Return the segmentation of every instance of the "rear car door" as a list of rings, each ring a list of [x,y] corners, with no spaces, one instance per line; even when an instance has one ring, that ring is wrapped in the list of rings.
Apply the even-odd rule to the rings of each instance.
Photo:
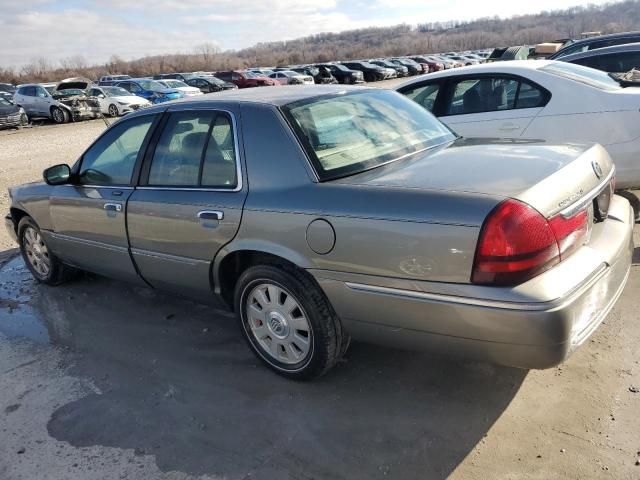
[[[35,93],[35,86],[25,86],[18,89],[15,98],[16,104],[17,104],[24,108],[25,112],[29,115],[33,115],[37,112],[34,107]]]
[[[242,174],[236,113],[234,109],[208,108],[193,110],[193,106],[177,104],[169,107],[160,130],[153,140],[144,162],[140,182],[129,201],[128,212],[128,227],[132,255],[142,276],[155,287],[215,303],[210,275],[212,262],[220,248],[233,239],[238,231],[247,190]]]
[[[491,74],[478,76],[472,75],[449,77],[446,95],[437,114],[442,121],[459,134],[466,137],[484,137],[515,138],[520,137],[529,124],[542,110],[550,98],[549,92],[534,83],[518,77]]]
[[[127,201],[133,191],[133,179],[140,164],[144,150],[159,116],[150,114],[123,120],[108,130],[88,149],[73,168],[74,183],[55,187],[50,199],[50,212],[53,228],[48,234],[52,250],[65,261],[86,270],[129,281],[140,281],[129,253],[126,226]]]

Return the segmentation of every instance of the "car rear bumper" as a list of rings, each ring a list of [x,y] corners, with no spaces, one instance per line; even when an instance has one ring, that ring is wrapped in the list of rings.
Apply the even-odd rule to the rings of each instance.
[[[429,282],[384,279],[379,277],[310,270],[321,286],[353,339],[404,348],[442,352],[523,368],[547,368],[561,363],[596,330],[613,306],[623,290],[629,274],[633,250],[633,212],[626,200],[616,196],[612,201],[609,219],[600,224],[597,237],[559,265],[524,284],[512,288],[482,287],[471,285],[449,284],[451,293],[435,293],[426,286]],[[478,292],[487,292],[484,297],[478,296]],[[448,285],[439,285],[440,292]]]
[[[14,223],[11,215],[7,214],[5,217],[4,221],[6,229],[10,237],[11,238],[16,242],[18,241]]]

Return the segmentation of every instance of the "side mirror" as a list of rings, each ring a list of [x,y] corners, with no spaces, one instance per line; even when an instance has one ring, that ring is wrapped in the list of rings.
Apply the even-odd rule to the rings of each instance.
[[[43,171],[43,177],[46,183],[53,186],[66,184],[69,182],[71,174],[71,170],[69,166],[65,164],[60,164],[48,168]]]
[[[106,98],[104,94],[98,94],[97,97],[98,98],[102,99]]]

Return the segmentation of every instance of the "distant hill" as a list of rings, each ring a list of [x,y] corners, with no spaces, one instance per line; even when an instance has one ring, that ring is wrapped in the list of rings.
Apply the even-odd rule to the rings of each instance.
[[[166,72],[205,71],[254,66],[271,66],[386,56],[442,52],[537,43],[565,38],[579,38],[581,32],[598,31],[605,33],[640,30],[640,0],[628,0],[599,6],[574,7],[564,10],[550,11],[507,18],[489,17],[467,22],[452,21],[360,29],[338,33],[324,33],[289,41],[262,43],[242,50],[220,52],[212,45],[195,46],[192,54],[171,54],[124,61],[115,54],[105,65],[87,66],[83,58],[70,58],[54,69],[46,59],[39,59],[18,72],[0,69],[0,81],[18,82],[54,80],[79,75],[95,78],[110,73],[117,73],[143,76]]]

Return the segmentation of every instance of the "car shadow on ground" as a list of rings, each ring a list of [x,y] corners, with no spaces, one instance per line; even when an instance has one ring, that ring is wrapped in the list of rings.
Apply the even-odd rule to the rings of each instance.
[[[637,265],[640,264],[640,247],[635,247],[633,253],[632,259],[632,263],[633,265]]]
[[[232,316],[185,300],[89,275],[61,287],[36,286],[29,279],[21,259],[14,259],[0,273],[0,284],[6,268],[13,269],[12,276],[23,289],[22,300],[30,296],[27,312],[46,327],[47,341],[70,352],[70,374],[91,380],[101,391],[57,408],[48,424],[49,435],[78,447],[97,445],[137,449],[136,453],[153,454],[160,469],[230,478],[329,478],[333,479],[376,478],[445,478],[473,450],[516,395],[527,371],[469,362],[456,361],[354,343],[345,361],[323,378],[310,382],[287,381],[262,366],[246,346]]]

